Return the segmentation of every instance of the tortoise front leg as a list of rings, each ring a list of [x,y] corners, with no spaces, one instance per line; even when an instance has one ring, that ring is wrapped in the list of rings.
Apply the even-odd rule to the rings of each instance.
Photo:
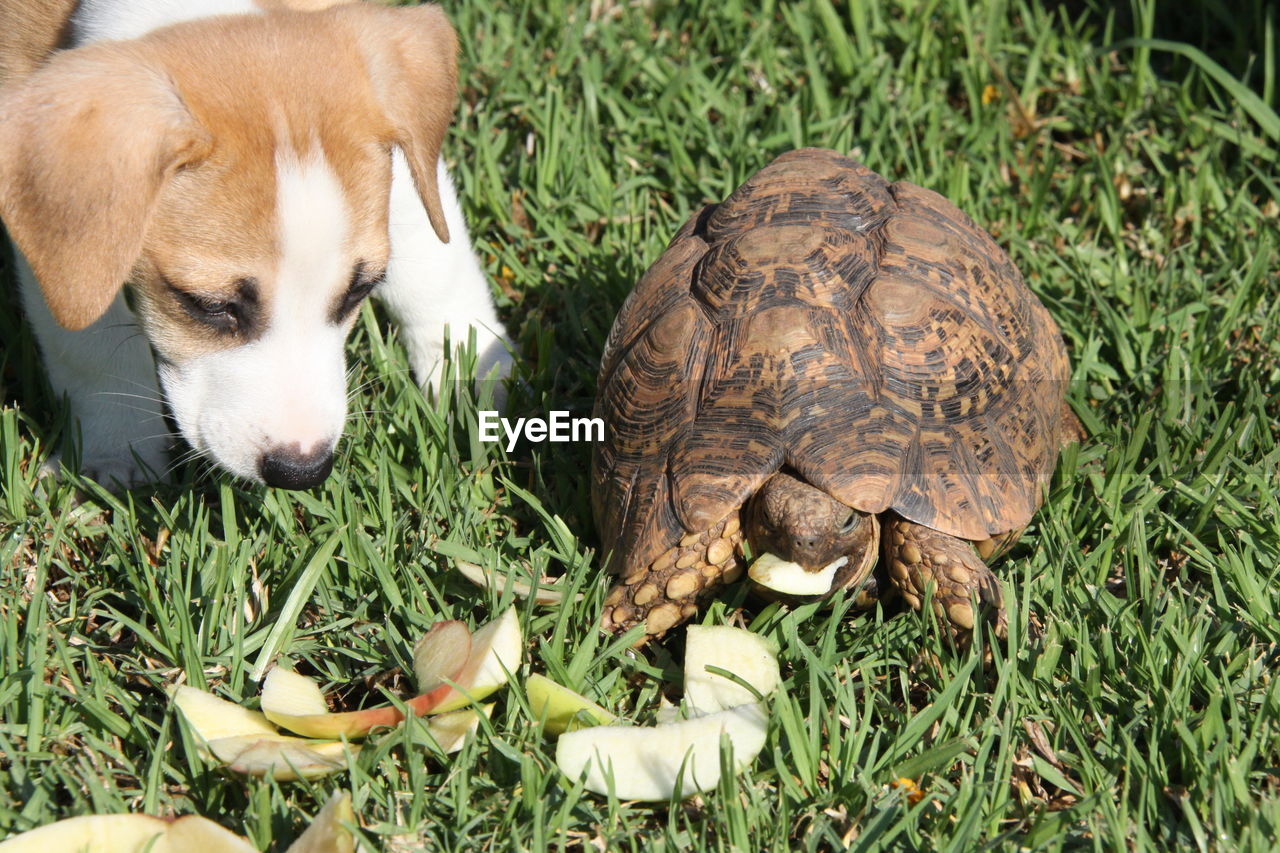
[[[971,632],[977,622],[971,598],[976,594],[979,606],[989,610],[998,634],[1003,635],[1006,627],[1006,618],[1000,584],[969,541],[945,534],[894,516],[884,524],[884,552],[890,580],[910,606],[918,610],[931,586],[934,612],[959,634]]]
[[[736,512],[706,531],[688,534],[675,546],[665,552],[649,566],[629,574],[611,590],[605,601],[602,625],[608,632],[621,633],[643,622],[647,631],[643,641],[661,637],[671,628],[686,620],[696,612],[698,599],[720,586],[737,580],[742,574],[740,548],[743,538],[739,516]]]

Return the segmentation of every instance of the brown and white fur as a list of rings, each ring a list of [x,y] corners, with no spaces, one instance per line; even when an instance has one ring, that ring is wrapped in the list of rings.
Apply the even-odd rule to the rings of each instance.
[[[476,328],[480,375],[503,377],[511,369],[508,349],[439,150],[455,104],[457,38],[442,12],[434,6],[397,8],[305,0],[17,0],[0,5],[0,211],[13,243],[24,308],[34,329],[54,391],[67,396],[79,425],[83,466],[95,478],[129,485],[156,477],[165,470],[167,447],[160,388],[187,443],[235,475],[276,486],[304,489],[325,479],[346,417],[344,343],[364,294],[373,291],[397,322],[416,376],[424,388],[437,380],[447,331],[458,341]]]

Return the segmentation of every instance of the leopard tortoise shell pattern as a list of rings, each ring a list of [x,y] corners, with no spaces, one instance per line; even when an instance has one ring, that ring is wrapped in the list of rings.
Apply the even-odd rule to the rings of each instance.
[[[1059,329],[1002,249],[965,214],[940,195],[904,181],[890,183],[863,165],[830,151],[804,148],[778,157],[720,204],[707,206],[685,224],[626,300],[609,335],[599,374],[596,414],[606,422],[605,440],[594,448],[592,495],[596,520],[613,569],[625,573],[644,567],[687,533],[708,528],[735,510],[784,463],[847,505],[872,514],[888,510],[947,534],[977,540],[1023,527],[1034,513],[1055,465],[1063,426],[1059,416],[1069,367]]]

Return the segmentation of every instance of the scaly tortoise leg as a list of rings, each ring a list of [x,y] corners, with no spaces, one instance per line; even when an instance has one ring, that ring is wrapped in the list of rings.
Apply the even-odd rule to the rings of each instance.
[[[705,531],[686,535],[678,544],[662,554],[654,563],[627,576],[611,590],[605,601],[602,625],[608,632],[621,633],[643,622],[647,632],[641,642],[661,637],[671,628],[695,614],[698,600],[720,586],[737,580],[742,574],[741,544],[744,538],[737,512]]]
[[[960,636],[972,631],[976,621],[972,598],[975,593],[980,607],[989,607],[999,636],[1006,630],[1006,619],[1001,588],[995,576],[979,556],[973,543],[897,517],[890,517],[884,525],[884,553],[890,580],[910,606],[919,610],[931,586],[934,612]],[[991,553],[1006,542],[989,541]],[[1001,541],[1007,537],[993,537]]]

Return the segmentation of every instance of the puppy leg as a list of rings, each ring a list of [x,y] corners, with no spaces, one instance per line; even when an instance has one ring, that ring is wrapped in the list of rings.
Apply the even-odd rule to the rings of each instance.
[[[114,483],[126,487],[158,479],[165,470],[169,441],[151,349],[121,292],[104,315],[87,329],[74,332],[61,328],[52,317],[28,262],[15,247],[14,254],[24,310],[40,347],[50,384],[56,394],[66,396],[80,435],[81,466],[84,474],[108,486]],[[46,464],[56,471],[57,456]]]
[[[500,408],[505,398],[505,380],[511,373],[512,361],[505,329],[498,320],[487,280],[472,249],[454,187],[442,161],[438,165],[439,188],[451,241],[443,244],[432,229],[415,189],[404,157],[398,149],[394,153],[389,226],[391,252],[385,284],[375,292],[398,323],[417,382],[425,389],[437,389],[443,363],[446,326],[454,346],[467,341],[469,328],[475,328],[477,343],[476,379],[496,381],[493,400]]]

